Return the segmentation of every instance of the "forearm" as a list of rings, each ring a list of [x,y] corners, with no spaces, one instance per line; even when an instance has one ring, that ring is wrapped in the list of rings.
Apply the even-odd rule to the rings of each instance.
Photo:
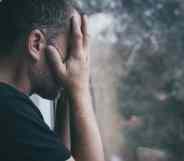
[[[76,160],[77,161],[104,161],[104,156],[103,147],[99,130],[97,124],[95,116],[92,105],[90,93],[88,89],[86,90],[80,90],[76,92],[73,92],[70,99],[71,105],[71,134],[72,134],[71,147],[73,155]]]
[[[57,103],[56,117],[55,120],[55,129],[54,129],[59,138],[59,139],[61,142],[62,143],[69,149],[71,149],[70,136],[70,119],[69,112],[70,114],[69,109],[69,102],[68,98],[65,93],[65,95],[60,97]]]

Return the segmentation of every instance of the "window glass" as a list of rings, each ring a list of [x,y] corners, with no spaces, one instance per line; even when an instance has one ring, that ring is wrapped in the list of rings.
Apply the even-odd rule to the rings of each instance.
[[[184,134],[183,112],[184,96],[183,80],[184,76],[184,29],[184,1],[179,0],[92,0],[81,0],[80,4],[85,11],[89,14],[90,19],[89,23],[91,38],[91,47],[93,99],[105,146],[106,155],[109,160],[116,161],[120,160],[131,161],[137,160],[142,161],[152,160],[157,161],[168,161],[170,160],[175,161],[184,160],[183,150]]]

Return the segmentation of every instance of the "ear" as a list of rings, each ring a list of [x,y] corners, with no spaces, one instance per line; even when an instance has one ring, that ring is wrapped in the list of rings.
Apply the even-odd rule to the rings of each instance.
[[[34,30],[29,34],[27,43],[27,47],[29,55],[34,61],[36,61],[40,60],[41,57],[45,50],[46,44],[46,40],[44,35],[40,30],[36,29]]]

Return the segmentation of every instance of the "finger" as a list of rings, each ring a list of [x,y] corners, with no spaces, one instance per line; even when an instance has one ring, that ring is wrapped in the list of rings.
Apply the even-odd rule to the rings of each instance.
[[[88,24],[88,19],[86,15],[83,15],[82,18],[82,27],[81,27],[83,35],[83,42],[84,48],[88,48],[89,39]]]
[[[72,49],[76,52],[73,52],[71,53],[75,55],[72,56],[81,56],[77,54],[80,54],[80,52],[77,52],[78,50],[82,49],[83,45],[83,37],[81,29],[81,22],[78,21],[80,21],[78,16],[74,15],[72,18],[72,37],[73,35],[72,41],[73,39],[72,45]]]
[[[90,54],[89,49],[89,39],[88,24],[88,19],[86,15],[83,15],[82,18],[82,27],[81,27],[83,34],[83,45],[86,52],[85,51],[86,56],[85,54],[86,60],[89,64],[90,60],[90,56],[89,52]]]
[[[60,55],[56,48],[53,46],[49,45],[47,48],[47,52],[46,52],[48,56],[49,60],[49,62],[52,66],[56,75],[57,75],[57,77],[61,78],[62,76],[66,74],[66,66],[63,62],[63,60],[62,60]]]

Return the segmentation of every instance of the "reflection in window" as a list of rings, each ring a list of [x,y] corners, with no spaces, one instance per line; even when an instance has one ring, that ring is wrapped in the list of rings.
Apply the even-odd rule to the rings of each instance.
[[[142,161],[152,160],[157,161],[167,161],[171,160],[173,161],[184,160],[183,150],[184,132],[183,114],[184,96],[183,80],[184,72],[183,54],[184,44],[184,2],[181,0],[149,0],[145,1],[141,0],[81,0],[80,4],[85,11],[90,15],[90,25],[89,23],[91,37],[92,81],[94,93],[94,102],[104,141],[107,158],[113,161],[133,161],[137,160]]]

